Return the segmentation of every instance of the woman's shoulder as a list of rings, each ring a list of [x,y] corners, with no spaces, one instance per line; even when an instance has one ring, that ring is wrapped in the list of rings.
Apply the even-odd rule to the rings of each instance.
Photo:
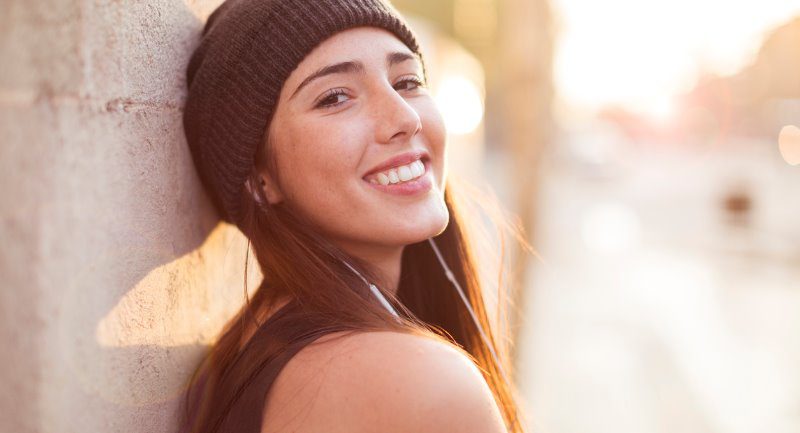
[[[263,433],[284,431],[305,432],[402,432],[413,431],[504,432],[502,418],[491,393],[479,369],[466,354],[455,346],[431,337],[388,331],[350,333],[340,332],[326,335],[303,349],[292,358],[278,376],[268,396],[264,412]]]

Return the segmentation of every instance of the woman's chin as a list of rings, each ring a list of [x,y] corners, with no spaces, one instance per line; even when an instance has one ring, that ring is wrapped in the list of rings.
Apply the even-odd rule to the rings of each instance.
[[[405,221],[397,227],[402,229],[396,231],[393,237],[399,240],[401,244],[408,245],[420,242],[432,237],[438,236],[445,230],[449,222],[449,215],[444,207],[444,212],[429,216],[428,218],[421,218],[416,220],[414,224],[409,224],[410,221]]]

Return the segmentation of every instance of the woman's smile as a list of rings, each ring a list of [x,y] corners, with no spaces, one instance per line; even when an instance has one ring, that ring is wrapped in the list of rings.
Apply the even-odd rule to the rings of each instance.
[[[427,166],[422,161],[418,160],[410,164],[402,166],[396,169],[391,169],[386,172],[382,172],[371,178],[368,182],[369,186],[379,191],[392,194],[405,195],[414,195],[428,192],[432,187],[431,173]]]
[[[412,195],[426,192],[430,190],[433,183],[431,179],[430,166],[427,162],[430,158],[429,153],[425,151],[414,151],[404,153],[388,159],[372,169],[362,179],[379,191],[393,194],[406,195]]]

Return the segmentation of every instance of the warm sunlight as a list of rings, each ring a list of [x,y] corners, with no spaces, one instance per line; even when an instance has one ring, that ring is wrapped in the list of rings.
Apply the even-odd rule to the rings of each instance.
[[[555,62],[555,85],[560,96],[568,106],[593,110],[609,105],[619,105],[662,121],[670,112],[668,101],[674,95],[689,90],[698,76],[703,73],[732,74],[752,60],[766,32],[800,11],[800,0],[764,0],[756,2],[731,2],[723,0],[676,0],[669,2],[643,2],[635,0],[611,0],[603,2],[588,2],[580,0],[554,0],[560,31]]]
[[[104,348],[150,345],[161,347],[178,347],[196,344],[209,344],[216,338],[220,328],[238,309],[244,297],[242,275],[239,269],[243,264],[236,261],[238,255],[225,253],[219,266],[206,270],[217,275],[212,276],[198,272],[203,256],[207,257],[216,245],[222,244],[242,252],[246,247],[242,240],[232,241],[231,233],[223,224],[219,224],[208,236],[202,246],[150,270],[143,278],[130,288],[97,324],[95,330],[95,341]],[[224,287],[215,287],[213,291],[205,293],[199,290],[178,291],[179,287],[202,288],[205,279],[230,282]],[[251,264],[248,268],[248,290],[252,296],[261,278],[258,267]],[[129,256],[153,254],[150,250],[140,251],[129,249]],[[173,309],[165,310],[163,305],[171,305]],[[255,260],[251,255],[251,262]]]

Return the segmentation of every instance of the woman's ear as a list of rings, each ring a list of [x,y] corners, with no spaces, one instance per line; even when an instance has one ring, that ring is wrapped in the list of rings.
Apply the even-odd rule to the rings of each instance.
[[[259,172],[259,186],[263,191],[269,205],[274,205],[283,201],[283,195],[278,187],[277,183],[270,174],[265,170]]]

